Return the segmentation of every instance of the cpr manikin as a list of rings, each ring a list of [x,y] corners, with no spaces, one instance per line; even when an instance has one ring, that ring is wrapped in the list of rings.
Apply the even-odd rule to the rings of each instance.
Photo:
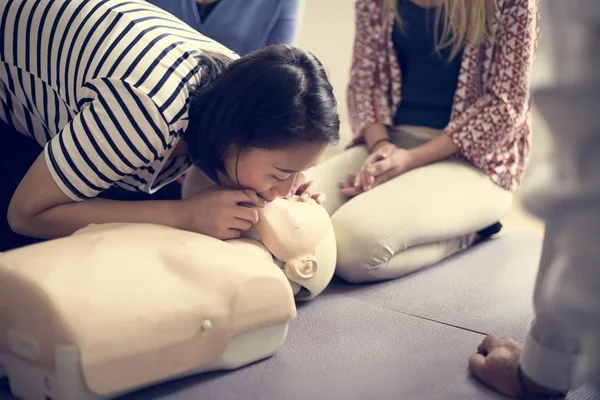
[[[322,292],[330,282],[334,272],[336,259],[335,240],[328,214],[324,208],[311,199],[302,200],[296,196],[289,200],[277,199],[259,210],[259,221],[254,230],[246,234],[244,238],[228,241],[234,245],[247,247],[249,251],[262,252],[265,256],[273,258],[275,263],[281,268],[290,282],[297,300],[308,300]]]
[[[285,341],[289,321],[296,316],[295,300],[308,300],[320,294],[331,279],[335,265],[335,242],[327,212],[313,201],[303,202],[296,198],[290,200],[277,200],[260,210],[260,222],[247,237],[224,242],[207,236],[156,225],[138,224],[109,224],[89,226],[66,238],[55,240],[0,254],[0,376],[7,374],[14,396],[26,400],[92,400],[107,399],[164,381],[208,371],[237,368],[272,355]]]
[[[260,220],[253,230],[243,235],[243,239],[229,240],[230,243],[271,259],[283,270],[293,289],[296,300],[311,300],[325,289],[333,277],[336,261],[336,245],[334,233],[327,211],[312,199],[305,199],[295,196],[288,200],[279,198],[262,208],[257,208]],[[207,177],[195,168],[186,177],[183,187],[183,197],[186,198],[215,186]]]

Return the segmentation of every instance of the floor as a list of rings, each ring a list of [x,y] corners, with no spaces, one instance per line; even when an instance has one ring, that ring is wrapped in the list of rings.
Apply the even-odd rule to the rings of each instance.
[[[304,8],[302,18],[302,22],[299,27],[298,45],[306,48],[315,54],[321,61],[327,70],[335,90],[342,122],[341,133],[342,138],[341,145],[330,150],[325,157],[338,153],[350,137],[350,130],[348,125],[346,95],[354,35],[354,0],[304,0]],[[502,221],[505,227],[505,231],[527,229],[543,234],[544,224],[529,214],[523,208],[517,192],[515,204],[510,214]],[[532,160],[530,164],[529,171],[533,170],[540,159],[547,156],[551,150],[550,142],[544,122],[534,109],[532,121],[533,135]],[[550,79],[551,69],[548,52],[543,40],[532,76],[532,86],[542,85]],[[545,34],[542,29],[542,40]]]

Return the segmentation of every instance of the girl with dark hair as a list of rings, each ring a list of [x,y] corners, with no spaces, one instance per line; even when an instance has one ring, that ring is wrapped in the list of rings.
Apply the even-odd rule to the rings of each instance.
[[[68,2],[45,0],[34,2],[21,0],[0,3],[0,136],[0,252],[40,240],[63,237],[91,223],[129,222],[162,224],[226,239],[237,237],[258,221],[255,208],[277,198],[300,193],[322,199],[305,184],[302,172],[315,164],[326,146],[339,140],[339,120],[333,90],[319,61],[307,51],[283,45],[269,47],[240,58],[222,45],[206,38],[166,12],[146,2],[129,1],[77,0]],[[182,201],[179,187],[173,182],[195,166],[222,188],[203,192]]]

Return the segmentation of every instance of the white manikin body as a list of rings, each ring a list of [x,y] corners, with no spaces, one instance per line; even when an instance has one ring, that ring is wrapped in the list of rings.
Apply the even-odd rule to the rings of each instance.
[[[213,370],[234,369],[272,355],[285,340],[289,321],[296,316],[295,300],[309,300],[322,292],[333,277],[336,258],[335,240],[327,213],[317,203],[294,200],[276,200],[260,211],[260,222],[251,236],[225,242],[210,237],[156,225],[138,224],[110,224],[90,226],[67,238],[51,241],[9,252],[0,255],[0,376],[8,375],[14,396],[26,400],[94,400],[111,398],[167,380]]]

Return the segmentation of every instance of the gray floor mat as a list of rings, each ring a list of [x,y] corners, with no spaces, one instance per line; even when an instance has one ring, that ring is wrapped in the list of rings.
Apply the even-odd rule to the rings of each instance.
[[[541,249],[542,238],[530,232],[514,232],[477,246],[438,265],[396,280],[376,284],[362,285],[347,285],[336,282],[330,287],[331,295],[354,298],[389,309],[421,317],[483,333],[495,333],[520,339],[524,338],[533,315],[532,297]]]
[[[200,378],[191,378],[138,393],[123,399],[192,400],[240,400],[309,400],[313,399],[342,400],[363,400],[369,397],[381,400],[416,399],[501,399],[471,379],[466,371],[466,359],[474,350],[481,339],[481,335],[427,321],[350,299],[338,297],[323,297],[318,301],[302,306],[297,320],[292,324],[288,340],[276,355],[270,359],[228,374],[214,374]]]
[[[532,315],[531,298],[542,239],[528,233],[512,233],[479,246],[440,265],[398,280],[372,285],[348,285],[334,282],[327,292],[313,301],[299,306],[298,317],[291,325],[288,339],[277,353],[269,359],[229,373],[213,373],[172,382],[126,396],[120,400],[322,400],[361,400],[370,397],[380,400],[493,399],[504,398],[487,389],[468,374],[467,359],[484,336],[469,330],[497,333],[522,338]],[[584,386],[569,396],[570,400],[600,400],[600,391]],[[0,400],[9,400],[6,380],[0,380]]]

